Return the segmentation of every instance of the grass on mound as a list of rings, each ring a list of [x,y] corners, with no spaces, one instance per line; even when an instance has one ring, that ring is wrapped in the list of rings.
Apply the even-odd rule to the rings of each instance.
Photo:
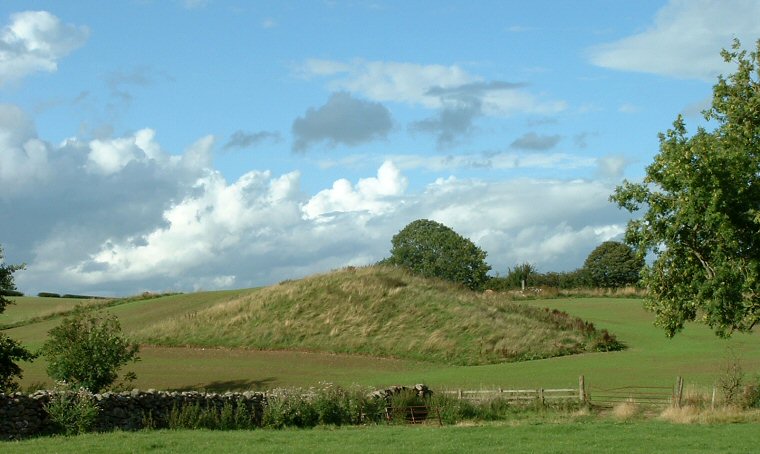
[[[590,351],[615,349],[621,347],[611,335],[567,314],[518,304],[496,295],[481,295],[443,281],[420,278],[401,269],[388,267],[347,268],[349,269],[287,282],[234,298],[207,308],[156,322],[135,333],[142,343],[170,346],[237,347],[261,349],[284,349],[361,354],[412,359],[462,365],[488,364],[557,356]]]

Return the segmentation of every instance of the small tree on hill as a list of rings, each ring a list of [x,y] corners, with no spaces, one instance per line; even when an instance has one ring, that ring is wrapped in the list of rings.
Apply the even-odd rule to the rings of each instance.
[[[646,304],[656,315],[656,323],[672,336],[683,328],[686,322],[698,319],[710,326],[718,335],[727,336],[734,331],[751,331],[760,321],[760,40],[754,52],[740,51],[740,43],[735,41],[732,51],[722,51],[725,61],[736,64],[736,72],[725,78],[721,76],[714,88],[711,108],[704,112],[705,118],[717,126],[711,133],[701,127],[689,138],[683,119],[679,116],[670,130],[660,136],[660,149],[641,184],[626,182],[615,190],[612,200],[631,212],[644,208],[642,217],[628,223],[626,242],[636,248],[639,257],[651,253],[655,262],[643,272],[642,280],[648,291]]]
[[[31,361],[37,356],[26,349],[19,343],[4,334],[0,333],[0,392],[12,392],[18,390],[18,385],[15,378],[22,378],[22,373],[21,369],[17,364],[18,361]],[[24,269],[24,265],[15,265],[5,264],[3,260],[3,250],[0,245],[0,313],[2,313],[7,305],[13,303],[4,295],[14,293],[16,289],[13,276],[14,272],[19,270]]]
[[[61,324],[49,331],[49,337],[42,348],[42,353],[48,361],[47,375],[58,381],[64,381],[74,387],[82,387],[96,393],[112,385],[118,376],[118,369],[127,364],[138,360],[139,345],[129,341],[122,333],[119,321],[114,315],[98,315],[82,311],[64,319]]]
[[[644,259],[637,256],[629,246],[623,243],[615,241],[607,241],[595,248],[589,255],[584,264],[583,273],[589,284],[596,287],[615,288],[636,284],[639,280],[639,274],[644,265]]]
[[[435,221],[420,219],[409,224],[392,238],[391,258],[385,259],[384,263],[401,266],[423,276],[440,278],[461,284],[473,290],[481,289],[488,279],[487,274],[491,267],[485,262],[486,253],[468,239],[461,236],[449,227]]]

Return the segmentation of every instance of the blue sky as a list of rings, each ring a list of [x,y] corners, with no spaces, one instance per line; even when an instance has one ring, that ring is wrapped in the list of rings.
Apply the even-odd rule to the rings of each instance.
[[[639,180],[658,149],[658,136],[681,113],[692,131],[699,125],[718,74],[731,72],[718,53],[736,38],[751,46],[760,36],[760,1],[555,1],[417,2],[365,1],[259,2],[241,0],[58,2],[5,0],[0,6],[0,238],[8,263],[26,262],[28,269],[16,275],[21,291],[114,294],[169,290],[185,291],[263,285],[344,266],[370,264],[388,255],[392,235],[418,217],[443,222],[485,249],[495,273],[528,260],[543,271],[574,270],[601,241],[620,238],[629,216],[607,201],[622,179]]]

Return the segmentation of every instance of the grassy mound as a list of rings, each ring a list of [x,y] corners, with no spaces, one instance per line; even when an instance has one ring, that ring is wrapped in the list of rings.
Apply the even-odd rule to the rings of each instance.
[[[549,357],[591,351],[619,349],[621,345],[605,331],[599,332],[590,324],[561,312],[535,308],[501,299],[497,296],[477,294],[445,282],[416,277],[400,269],[384,267],[352,268],[268,287],[195,312],[158,321],[134,333],[142,343],[170,346],[238,347],[262,349],[289,349],[361,354],[467,365],[484,364]]]

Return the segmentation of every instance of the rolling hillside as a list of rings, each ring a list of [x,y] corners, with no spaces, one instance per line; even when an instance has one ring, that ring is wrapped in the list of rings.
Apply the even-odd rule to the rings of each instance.
[[[445,282],[416,277],[400,269],[383,267],[351,268],[281,284],[241,295],[202,309],[159,319],[134,333],[141,342],[155,345],[299,350],[357,354],[418,360],[461,365],[489,364],[558,356],[576,353],[620,348],[614,338],[605,332],[599,332],[591,325],[562,313],[514,303],[495,296],[477,294]]]

